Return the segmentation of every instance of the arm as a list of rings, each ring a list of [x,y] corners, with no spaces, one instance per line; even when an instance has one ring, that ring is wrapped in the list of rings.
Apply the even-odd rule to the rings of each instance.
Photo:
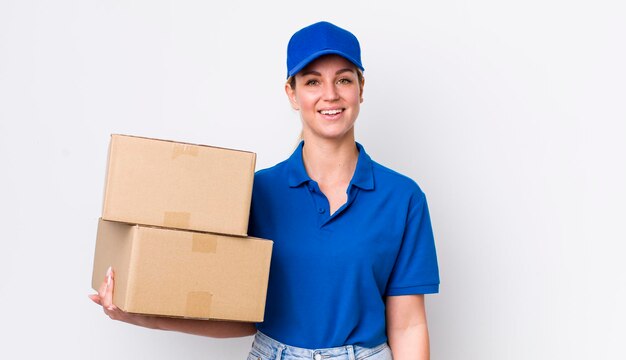
[[[388,296],[386,299],[386,310],[387,332],[388,339],[394,360],[430,360],[429,339],[425,309],[424,295],[402,295],[400,296]]]
[[[113,271],[110,268],[97,294],[89,295],[90,299],[102,307],[106,315],[113,319],[148,328],[181,332],[203,336],[220,338],[248,336],[256,333],[256,329],[253,323],[186,319],[162,317],[134,314],[128,313],[121,310],[114,305],[112,301],[113,297],[114,279]]]

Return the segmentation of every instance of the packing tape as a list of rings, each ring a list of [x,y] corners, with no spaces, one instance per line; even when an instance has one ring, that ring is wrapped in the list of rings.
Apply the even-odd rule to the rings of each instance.
[[[172,155],[172,159],[176,159],[180,156],[187,155],[195,157],[198,155],[199,151],[199,147],[194,145],[175,143],[173,149]]]
[[[165,227],[185,229],[189,228],[190,219],[191,215],[189,212],[165,212],[164,214],[163,223]]]
[[[187,294],[187,300],[186,305],[185,316],[189,317],[200,318],[211,318],[211,311],[212,295],[210,292],[202,291],[194,291]]]
[[[215,253],[217,246],[217,240],[215,236],[210,235],[206,234],[194,233],[193,236],[192,252],[211,253]]]

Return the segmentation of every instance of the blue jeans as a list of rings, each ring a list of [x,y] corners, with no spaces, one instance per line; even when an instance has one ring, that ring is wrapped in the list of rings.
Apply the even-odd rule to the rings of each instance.
[[[295,347],[281,343],[258,331],[253,342],[252,347],[247,359],[250,360],[392,360],[392,356],[391,351],[386,342],[373,348],[367,348],[359,346],[350,345],[332,348],[320,349],[315,350]]]

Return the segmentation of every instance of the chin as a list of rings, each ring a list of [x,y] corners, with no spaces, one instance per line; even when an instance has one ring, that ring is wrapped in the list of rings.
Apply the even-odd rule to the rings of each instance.
[[[314,137],[326,140],[330,140],[341,141],[346,139],[347,138],[351,138],[353,133],[352,131],[330,132],[326,131],[328,132],[313,132],[312,135]]]

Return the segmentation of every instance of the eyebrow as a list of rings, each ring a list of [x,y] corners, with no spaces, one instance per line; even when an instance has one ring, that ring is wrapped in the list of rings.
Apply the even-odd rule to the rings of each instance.
[[[310,70],[309,71],[305,71],[301,73],[301,76],[313,75],[317,76],[321,76],[321,73],[317,72],[319,71]],[[335,75],[338,75],[345,72],[353,72],[354,70],[350,68],[344,68],[337,71],[336,71]]]

